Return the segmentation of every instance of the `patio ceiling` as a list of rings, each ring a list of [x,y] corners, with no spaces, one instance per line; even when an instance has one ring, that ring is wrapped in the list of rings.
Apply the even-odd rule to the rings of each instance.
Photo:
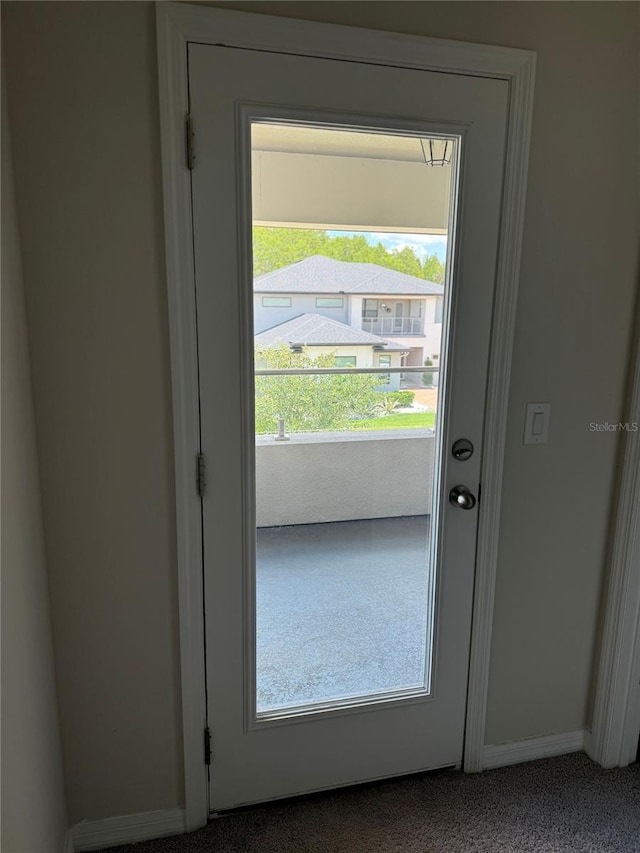
[[[252,129],[253,212],[255,224],[356,230],[431,233],[446,233],[451,174],[451,166],[430,166],[425,161],[429,148],[427,138],[271,124],[255,124]]]

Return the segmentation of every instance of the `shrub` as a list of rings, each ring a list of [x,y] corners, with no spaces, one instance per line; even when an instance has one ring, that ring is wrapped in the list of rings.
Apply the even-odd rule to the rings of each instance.
[[[384,397],[397,403],[397,408],[407,408],[412,406],[415,398],[415,395],[413,391],[406,390],[402,391],[384,392]]]
[[[384,415],[392,413],[396,409],[398,408],[398,403],[396,400],[392,399],[390,395],[385,395],[382,399],[377,402],[375,407],[375,411],[379,412]]]
[[[317,375],[266,375],[256,377],[255,417],[257,434],[275,433],[278,417],[285,418],[285,427],[288,432],[310,432],[348,428],[351,418],[364,417],[374,409],[377,398],[375,388],[378,379],[375,375],[359,374],[355,370],[353,374]],[[335,367],[335,355],[331,353],[311,357],[303,353],[293,353],[284,343],[276,346],[256,349],[256,365],[267,368],[294,368]]]
[[[412,406],[416,395],[411,391],[379,391],[380,399],[390,400],[396,404],[395,408],[400,409],[407,409]]]

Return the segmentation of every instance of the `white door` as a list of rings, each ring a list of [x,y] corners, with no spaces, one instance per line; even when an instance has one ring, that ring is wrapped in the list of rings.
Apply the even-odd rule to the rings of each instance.
[[[467,686],[480,461],[507,114],[507,85],[504,81],[202,45],[189,46],[190,107],[196,135],[196,161],[192,176],[202,447],[208,461],[207,492],[203,502],[208,716],[212,737],[210,804],[212,810],[461,763]],[[432,370],[441,370],[437,415],[427,401],[403,416],[423,418],[415,430],[378,429],[399,413],[364,412],[356,404],[339,429],[323,428],[328,383],[351,382],[348,400],[371,393],[370,376],[332,336],[353,342],[363,297],[382,299],[424,292],[419,281],[386,276],[382,294],[371,276],[354,280],[357,270],[320,257],[270,273],[252,283],[251,207],[268,180],[252,181],[252,145],[282,153],[298,158],[311,149],[297,147],[298,132],[323,131],[320,148],[349,157],[354,132],[361,134],[357,169],[405,157],[388,152],[437,138],[449,140],[450,165],[421,167],[452,170],[446,215],[448,250],[441,357]],[[307,225],[330,229],[352,200],[347,192],[325,186],[314,200],[335,212],[330,223],[307,214]],[[254,363],[253,302],[260,313],[263,345],[285,353],[285,363],[266,355]],[[315,305],[345,309],[336,325],[317,326]],[[288,201],[300,186],[285,176],[271,191],[275,202]],[[476,451],[468,458],[454,458],[451,445],[459,438],[469,439]],[[273,391],[273,427],[255,427]],[[377,349],[396,346],[398,373],[403,345],[382,341]],[[455,486],[466,486],[455,507],[449,496]],[[424,368],[402,369],[419,384]],[[317,421],[305,430],[305,418],[312,410]]]

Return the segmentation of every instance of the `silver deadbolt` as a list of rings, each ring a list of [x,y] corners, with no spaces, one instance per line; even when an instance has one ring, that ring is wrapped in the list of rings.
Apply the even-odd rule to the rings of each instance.
[[[450,503],[454,506],[461,509],[468,510],[473,509],[476,504],[476,498],[465,485],[457,485],[450,491],[449,498]]]
[[[459,461],[465,461],[472,456],[474,449],[472,442],[468,439],[464,438],[460,438],[453,443],[452,450],[452,456]]]

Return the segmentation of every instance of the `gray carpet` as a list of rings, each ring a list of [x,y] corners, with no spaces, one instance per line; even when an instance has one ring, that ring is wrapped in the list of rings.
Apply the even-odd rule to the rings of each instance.
[[[445,771],[323,794],[249,810],[216,819],[208,827],[193,834],[111,849],[120,853],[638,853],[640,849],[640,767],[636,764],[624,769],[604,771],[581,753],[472,775]]]
[[[427,628],[428,553],[429,516],[365,520],[259,529],[257,539],[257,695],[259,711],[423,686],[425,677],[425,648]]]

